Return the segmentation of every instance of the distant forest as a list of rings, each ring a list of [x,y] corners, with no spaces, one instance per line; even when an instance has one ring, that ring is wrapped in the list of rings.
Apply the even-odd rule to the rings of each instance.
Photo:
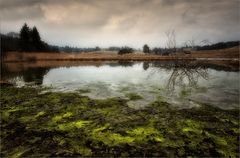
[[[5,35],[4,34],[0,34],[1,40],[1,54],[2,58],[4,56],[6,52],[12,51],[25,52],[51,52],[55,53],[62,52],[88,52],[99,51],[102,49],[98,47],[90,48],[82,48],[66,46],[64,47],[50,45],[42,40],[39,33],[37,28],[35,26],[31,28],[25,23],[22,27],[19,33],[17,33],[11,32]],[[232,41],[230,42],[222,42],[214,44],[201,46],[194,46],[194,50],[212,50],[230,48],[230,47],[239,46],[239,41]],[[159,54],[162,52],[167,52],[169,51],[165,48],[155,48],[151,50],[150,49],[147,45],[144,45],[143,50],[145,52],[150,53]],[[110,47],[106,49],[103,50],[112,51],[119,51],[123,49],[129,48],[133,53],[133,49],[128,47]],[[187,47],[182,47],[185,48]]]
[[[233,47],[238,46],[240,45],[240,41],[232,41],[228,42],[220,42],[215,44],[209,45],[200,46],[196,46],[196,50],[213,50],[222,49],[229,48]]]
[[[36,27],[31,28],[25,23],[21,29],[19,34],[11,32],[6,35],[1,34],[1,52],[15,51],[28,52],[33,52],[37,51],[46,52],[57,52],[59,51],[57,46],[53,46],[46,43],[47,42],[42,41],[39,33]]]
[[[35,26],[31,28],[25,23],[22,27],[19,33],[11,32],[5,35],[4,34],[0,34],[1,39],[1,43],[0,48],[1,46],[1,53],[4,54],[7,52],[11,51],[26,52],[51,52],[55,53],[62,52],[86,52],[99,51],[100,49],[99,47],[89,48],[81,48],[66,46],[62,47],[58,46],[50,45],[42,40],[39,33],[37,28]]]

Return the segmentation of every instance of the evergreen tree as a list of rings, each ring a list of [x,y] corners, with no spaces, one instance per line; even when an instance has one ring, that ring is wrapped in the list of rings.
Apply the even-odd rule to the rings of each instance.
[[[25,23],[21,29],[20,32],[20,47],[22,51],[29,51],[30,35],[30,29],[26,23]]]
[[[42,45],[41,38],[38,31],[36,27],[34,26],[31,32],[31,38],[32,44],[35,50],[35,51],[39,51],[42,50]]]
[[[150,53],[150,49],[148,45],[146,43],[143,47],[143,52],[146,53]]]
[[[34,26],[32,30],[32,42],[35,43],[40,43],[41,41],[41,39],[38,31],[36,27]]]

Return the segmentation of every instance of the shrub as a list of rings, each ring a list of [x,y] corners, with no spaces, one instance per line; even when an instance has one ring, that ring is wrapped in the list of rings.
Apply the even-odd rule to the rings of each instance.
[[[127,54],[135,52],[134,51],[132,48],[128,47],[123,47],[119,50],[118,54],[122,55],[123,54]]]
[[[143,52],[146,53],[150,53],[150,49],[148,45],[146,43],[143,47]]]

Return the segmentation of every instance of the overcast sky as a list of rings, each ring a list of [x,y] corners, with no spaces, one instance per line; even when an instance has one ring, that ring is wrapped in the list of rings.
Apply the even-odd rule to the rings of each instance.
[[[137,48],[141,48],[146,43],[151,47],[159,46],[164,47],[166,44],[166,31],[175,30],[176,37],[178,45],[182,45],[185,41],[193,39],[197,43],[203,40],[207,39],[212,42],[235,40],[239,40],[240,36],[239,14],[240,0],[0,0],[0,25],[1,33],[6,33],[12,31],[18,32],[25,21],[31,27],[35,25],[38,29],[43,40],[56,45],[66,45],[82,47],[91,47],[98,46],[102,47],[115,46],[121,46],[126,45]]]

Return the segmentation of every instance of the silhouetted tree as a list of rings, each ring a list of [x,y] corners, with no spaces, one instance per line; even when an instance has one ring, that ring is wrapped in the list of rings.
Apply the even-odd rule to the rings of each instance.
[[[40,43],[41,41],[41,39],[38,31],[36,27],[34,26],[32,30],[32,42],[35,43]]]
[[[95,49],[95,51],[100,51],[101,49],[101,48],[97,46]]]
[[[118,47],[110,47],[106,50],[111,51],[118,51],[122,48]]]
[[[31,37],[30,33],[30,29],[26,23],[25,23],[21,29],[20,32],[20,46],[22,51],[29,51],[30,47],[29,48],[30,39],[30,35]]]
[[[153,48],[152,52],[155,54],[163,55],[161,54],[164,53],[162,48],[158,48],[157,47]]]
[[[123,54],[127,54],[135,52],[134,51],[132,48],[128,47],[123,47],[119,50],[118,54],[122,55]]]
[[[148,45],[146,43],[143,47],[143,52],[146,53],[150,53],[150,49]]]

